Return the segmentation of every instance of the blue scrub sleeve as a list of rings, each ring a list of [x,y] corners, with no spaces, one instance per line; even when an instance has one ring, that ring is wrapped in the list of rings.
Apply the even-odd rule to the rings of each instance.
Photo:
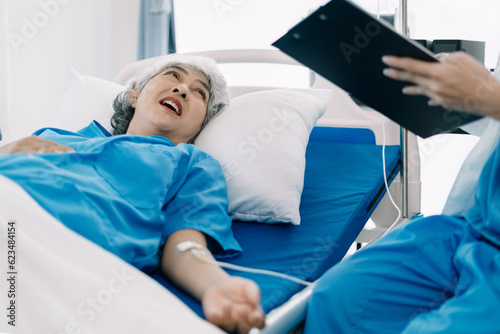
[[[193,164],[182,179],[180,187],[174,198],[164,207],[167,223],[162,238],[164,242],[174,232],[181,229],[195,229],[208,236],[207,241],[209,250],[218,258],[233,256],[241,253],[242,249],[234,237],[231,227],[232,221],[227,213],[228,203],[226,183],[219,164],[214,158],[207,158]]]
[[[479,179],[475,194],[475,198],[476,206],[474,207],[465,214],[466,220],[484,236],[499,247],[500,243],[500,205],[497,204],[500,203],[500,140],[495,150],[489,159],[484,168]]]

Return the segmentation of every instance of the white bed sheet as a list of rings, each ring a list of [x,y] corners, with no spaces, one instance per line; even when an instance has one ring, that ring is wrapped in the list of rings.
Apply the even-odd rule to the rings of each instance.
[[[149,277],[115,256],[65,227],[36,203],[22,188],[7,178],[0,176],[0,252],[1,286],[0,307],[2,311],[0,318],[0,333],[150,333],[225,333],[201,319],[172,294]],[[14,221],[16,228],[15,245],[16,257],[14,267],[16,282],[14,298],[9,298],[10,283],[6,280],[10,277],[7,261],[8,249],[7,229],[9,221]],[[10,326],[7,307],[15,298],[15,327]]]

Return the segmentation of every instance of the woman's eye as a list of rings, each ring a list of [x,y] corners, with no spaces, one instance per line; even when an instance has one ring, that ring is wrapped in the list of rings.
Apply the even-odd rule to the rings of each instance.
[[[169,71],[171,72],[167,72],[166,75],[171,75],[177,79],[181,78],[180,77],[178,73],[173,71]]]
[[[201,96],[204,100],[206,97],[206,93],[202,90],[197,90],[197,91]]]

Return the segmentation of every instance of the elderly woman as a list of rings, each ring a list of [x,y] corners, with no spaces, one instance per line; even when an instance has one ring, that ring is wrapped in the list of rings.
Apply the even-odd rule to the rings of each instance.
[[[219,165],[212,157],[190,144],[205,125],[228,105],[229,99],[225,81],[218,71],[214,61],[208,58],[171,55],[159,69],[147,71],[131,84],[131,90],[124,92],[117,97],[114,104],[115,112],[112,119],[113,135],[96,122],[75,133],[57,129],[43,129],[28,137],[0,148],[0,173],[18,183],[43,207],[67,226],[145,272],[152,272],[160,268],[169,279],[201,301],[207,320],[225,329],[246,332],[252,327],[264,327],[264,316],[260,308],[260,292],[258,286],[250,280],[230,276],[217,266],[199,260],[185,250],[194,247],[210,260],[212,252],[222,257],[238,254],[242,250],[231,232],[231,220],[227,214],[227,198],[225,181]]]

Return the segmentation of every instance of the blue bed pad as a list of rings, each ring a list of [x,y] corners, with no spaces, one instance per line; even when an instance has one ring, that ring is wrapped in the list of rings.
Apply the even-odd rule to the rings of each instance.
[[[235,236],[244,250],[243,254],[227,261],[241,266],[277,271],[311,281],[318,279],[326,270],[342,259],[362,229],[385,192],[382,169],[382,147],[371,144],[356,144],[336,143],[320,141],[309,143],[306,154],[306,163],[305,180],[300,209],[301,215],[301,226],[295,226],[288,224],[265,224],[233,221],[233,229]],[[278,278],[228,270],[229,274],[250,278],[257,282],[262,292],[262,308],[267,313],[285,302],[305,286]],[[180,298],[199,315],[203,317],[200,303],[176,288],[158,273],[151,276]],[[388,179],[392,180],[399,170],[400,146],[387,146],[386,151],[386,170]]]

